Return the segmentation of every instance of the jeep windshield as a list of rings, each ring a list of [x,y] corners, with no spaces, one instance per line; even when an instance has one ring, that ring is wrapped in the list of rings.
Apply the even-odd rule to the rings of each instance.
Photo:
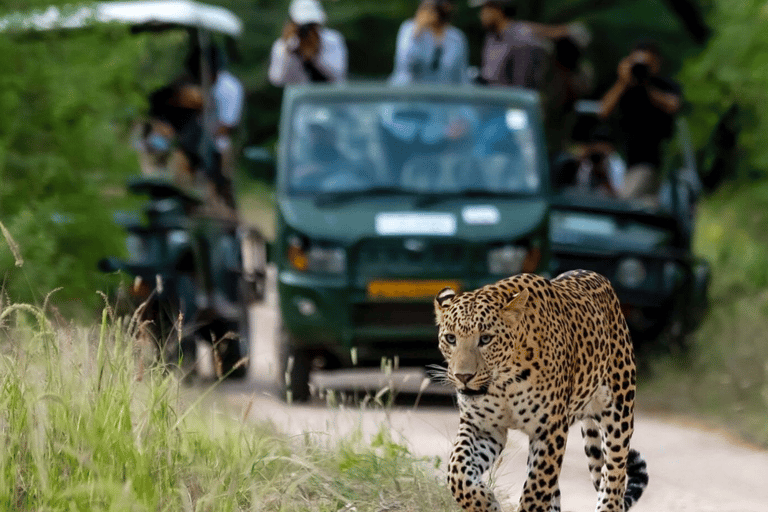
[[[321,204],[329,205],[367,195],[410,195],[429,198],[434,201],[457,196],[528,196],[537,194],[541,187],[540,164],[536,150],[534,128],[527,110],[509,105],[500,100],[423,100],[388,98],[380,100],[319,99],[311,98],[297,104],[293,113],[287,143],[287,191],[290,195],[314,197]]]

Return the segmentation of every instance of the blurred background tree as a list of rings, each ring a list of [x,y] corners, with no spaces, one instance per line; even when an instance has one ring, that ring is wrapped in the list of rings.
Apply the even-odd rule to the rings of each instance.
[[[738,176],[745,178],[764,178],[768,167],[768,146],[765,141],[768,130],[768,114],[764,107],[768,98],[768,33],[765,29],[768,22],[768,2],[761,0],[712,0],[709,15],[714,31],[706,47],[699,53],[686,61],[678,77],[685,86],[686,98],[690,105],[689,118],[697,147],[703,152],[703,165],[708,165],[708,151],[713,141],[712,127],[716,125],[725,112],[731,111],[735,118],[727,120],[740,132],[737,146],[732,149],[738,159]]]

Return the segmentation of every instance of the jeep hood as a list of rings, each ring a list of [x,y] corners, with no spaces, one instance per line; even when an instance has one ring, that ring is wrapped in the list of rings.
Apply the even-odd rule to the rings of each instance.
[[[363,238],[395,236],[439,237],[452,237],[468,241],[511,241],[527,235],[541,227],[547,217],[548,203],[541,197],[530,198],[510,197],[476,198],[455,197],[445,198],[424,207],[420,206],[420,196],[392,197],[369,197],[361,196],[354,200],[331,206],[318,205],[313,198],[295,197],[285,197],[278,201],[280,215],[289,227],[313,239],[326,240],[349,245]]]

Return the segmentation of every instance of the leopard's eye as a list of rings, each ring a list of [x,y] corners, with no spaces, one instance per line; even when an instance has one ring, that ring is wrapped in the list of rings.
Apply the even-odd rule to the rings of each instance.
[[[490,343],[493,339],[493,335],[488,334],[484,334],[479,337],[479,339],[478,346],[482,347]]]
[[[453,334],[445,334],[444,337],[445,341],[450,345],[455,345],[456,343],[456,336]]]

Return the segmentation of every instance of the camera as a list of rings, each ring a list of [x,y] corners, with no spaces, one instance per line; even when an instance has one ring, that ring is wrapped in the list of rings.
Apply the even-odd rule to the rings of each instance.
[[[297,35],[300,40],[304,39],[312,32],[316,29],[317,23],[307,23],[305,24],[298,25],[297,30]]]
[[[587,158],[595,168],[600,168],[603,164],[606,159],[606,154],[600,151],[593,151],[586,155]]]
[[[631,69],[631,73],[637,82],[642,83],[646,82],[650,77],[650,69],[648,65],[644,63],[635,63]]]

